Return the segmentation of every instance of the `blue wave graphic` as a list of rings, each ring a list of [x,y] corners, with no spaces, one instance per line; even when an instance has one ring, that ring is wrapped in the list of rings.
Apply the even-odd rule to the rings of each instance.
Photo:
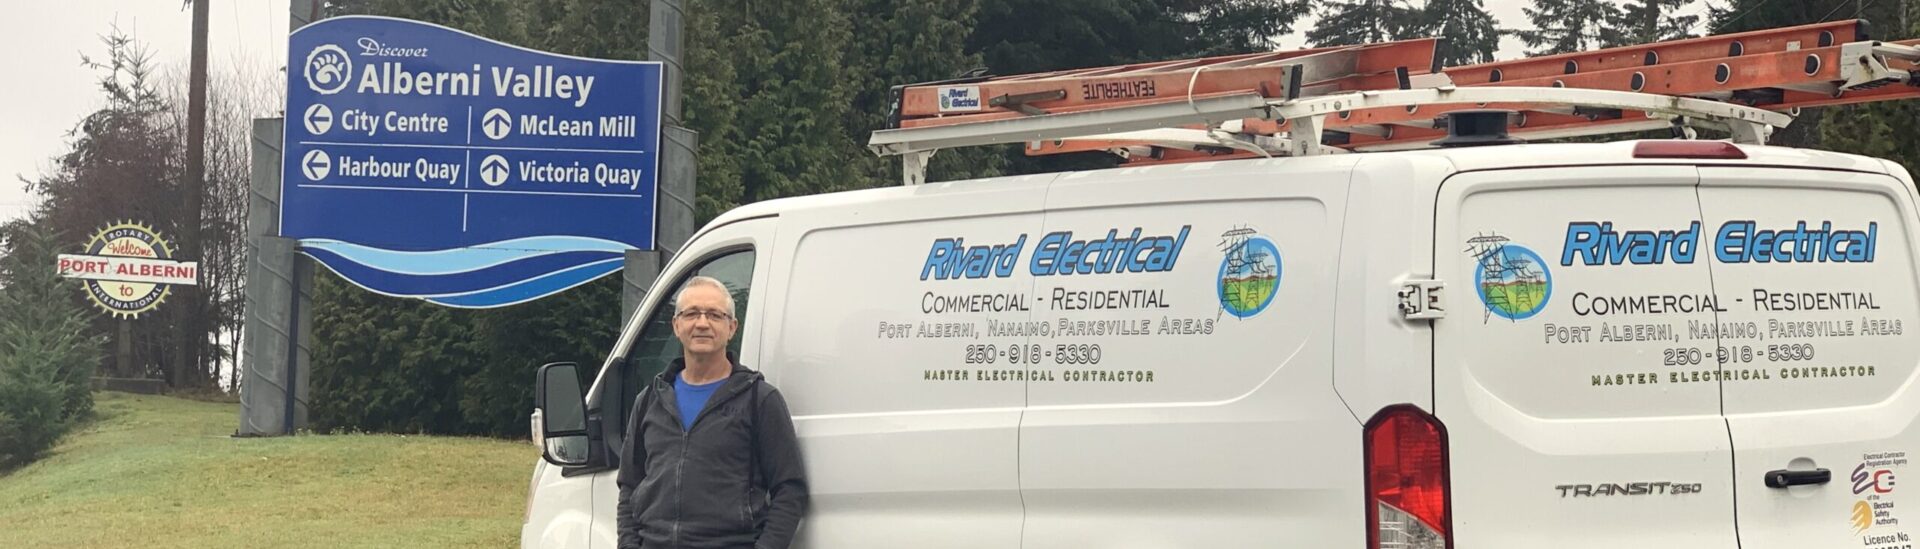
[[[602,262],[589,264],[558,272],[517,284],[477,293],[455,296],[426,297],[427,301],[449,306],[467,308],[489,308],[517,304],[560,292],[601,277],[621,269],[623,259],[613,259]]]
[[[425,275],[406,274],[389,272],[358,263],[324,250],[310,250],[308,254],[325,264],[341,276],[363,287],[384,294],[406,296],[430,296],[464,294],[496,288],[528,280],[532,278],[582,265],[621,257],[621,254],[602,252],[563,252],[536,256],[466,272]]]
[[[571,236],[545,236],[516,239],[468,247],[434,251],[394,251],[333,240],[301,240],[301,247],[306,250],[326,250],[356,263],[387,272],[409,274],[447,274],[474,270],[538,255],[575,251],[593,251],[622,253],[631,247],[618,242],[595,238]]]
[[[396,251],[331,240],[302,241],[302,251],[348,281],[365,289],[390,296],[419,298],[449,306],[469,308],[497,307],[519,303],[557,293],[621,269],[626,244],[584,237],[557,236],[516,239],[473,247],[433,251]]]

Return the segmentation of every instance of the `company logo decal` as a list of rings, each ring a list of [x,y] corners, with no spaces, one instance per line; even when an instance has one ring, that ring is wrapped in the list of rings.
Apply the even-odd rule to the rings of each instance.
[[[978,86],[952,86],[937,88],[940,112],[971,112],[981,110],[982,105]]]
[[[1149,272],[1169,272],[1174,269],[1191,227],[1185,224],[1175,235],[1143,235],[1143,228],[1137,227],[1124,234],[1117,228],[1106,230],[1103,237],[1076,239],[1073,231],[1059,231],[1048,233],[1039,239],[1027,264],[1029,273],[1036,277]],[[1009,243],[969,246],[964,238],[939,238],[932,243],[919,275],[920,280],[1003,278],[1013,276],[1029,235],[1022,234]]]
[[[328,44],[317,47],[310,52],[303,66],[305,76],[310,88],[323,95],[331,95],[339,92],[347,86],[352,74],[352,61],[344,50],[335,45]]]
[[[1237,228],[1223,233],[1220,245],[1224,255],[1217,278],[1217,293],[1223,310],[1239,318],[1249,318],[1265,310],[1273,302],[1282,274],[1282,258],[1278,247],[1269,239],[1251,228]]]
[[[1892,471],[1888,469],[1876,469],[1869,471],[1866,464],[1862,463],[1852,472],[1853,494],[1858,495],[1871,491],[1877,494],[1892,493],[1895,477]]]
[[[1714,260],[1729,264],[1756,263],[1869,263],[1874,261],[1877,238],[1877,222],[1869,222],[1864,230],[1836,229],[1832,221],[1820,221],[1816,225],[1801,219],[1793,227],[1763,228],[1755,220],[1734,220],[1723,223],[1712,236],[1710,251]],[[1568,225],[1559,265],[1571,266],[1577,262],[1589,266],[1635,264],[1692,264],[1698,256],[1704,235],[1702,223],[1694,222],[1684,229],[1618,231],[1611,221],[1598,222],[1573,222]]]
[[[1483,322],[1494,316],[1516,321],[1532,317],[1544,309],[1552,293],[1552,277],[1545,263],[1537,253],[1498,234],[1475,236],[1468,240],[1466,252],[1475,260],[1475,285],[1478,295],[1486,310],[1483,316]]]
[[[1895,516],[1896,504],[1894,498],[1897,476],[1893,468],[1907,464],[1904,452],[1879,452],[1864,454],[1860,463],[1854,468],[1849,476],[1853,495],[1857,498],[1850,507],[1848,515],[1855,536],[1883,527],[1898,528],[1900,520]],[[1866,536],[1862,540],[1866,546],[1905,540],[1905,532],[1895,532],[1891,534]]]

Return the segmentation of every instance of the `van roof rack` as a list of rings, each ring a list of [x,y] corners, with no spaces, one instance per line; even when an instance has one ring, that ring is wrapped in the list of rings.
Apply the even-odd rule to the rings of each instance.
[[[873,132],[868,145],[876,154],[902,156],[904,184],[923,184],[928,160],[940,149],[1021,142],[1029,156],[1106,150],[1129,164],[1425,148],[1447,135],[1445,114],[1460,110],[1511,109],[1509,132],[1519,138],[1548,139],[1670,129],[1679,137],[1695,138],[1697,128],[1727,132],[1737,143],[1764,144],[1774,129],[1788,126],[1799,108],[1920,97],[1920,40],[1880,42],[1867,39],[1865,21],[1849,20],[1447,68],[1437,67],[1433,39],[1169,61],[999,77],[976,77],[894,87],[888,128]]]

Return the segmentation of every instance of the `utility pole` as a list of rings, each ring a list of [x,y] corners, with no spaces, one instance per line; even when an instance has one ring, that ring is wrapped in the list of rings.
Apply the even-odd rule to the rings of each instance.
[[[1661,13],[1658,5],[1649,0],[1642,24],[1642,36],[1636,38],[1636,42],[1645,43],[1663,40],[1661,25]]]
[[[184,205],[179,225],[179,249],[175,256],[186,261],[199,261],[201,257],[201,233],[203,202],[205,189],[205,155],[206,103],[209,0],[187,0],[192,8],[192,34],[189,83],[186,174],[182,187]],[[205,344],[204,315],[200,285],[179,285],[174,289],[181,293],[181,302],[176,308],[178,337],[171,386],[179,390],[198,380],[192,375],[197,372],[202,348]]]

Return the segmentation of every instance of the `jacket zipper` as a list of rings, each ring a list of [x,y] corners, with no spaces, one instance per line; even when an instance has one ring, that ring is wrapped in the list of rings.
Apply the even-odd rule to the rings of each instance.
[[[679,546],[678,533],[684,514],[684,505],[682,496],[683,486],[683,473],[687,446],[690,442],[687,430],[683,429],[681,447],[675,462],[675,485],[674,489],[676,514],[670,530],[670,538],[672,545]],[[664,401],[661,405],[668,405]],[[669,419],[673,419],[670,413]]]
[[[687,450],[690,446],[691,427],[682,430],[681,448],[675,463],[675,499],[676,515],[670,533],[670,539],[675,546],[679,546],[678,533],[684,514],[684,505],[682,494],[684,490],[683,473],[687,455]],[[746,505],[751,505],[751,480],[748,489],[749,496]],[[743,510],[751,517],[750,507],[743,506]],[[696,418],[696,427],[699,418]],[[748,525],[751,527],[751,518]],[[657,378],[655,384],[660,382]],[[666,405],[663,401],[662,405]]]
[[[681,449],[676,462],[675,480],[676,516],[671,533],[671,537],[675,546],[679,546],[678,533],[684,513],[684,505],[682,495],[684,489],[683,476],[684,464],[686,460],[687,449],[690,444],[690,435],[684,430]]]

